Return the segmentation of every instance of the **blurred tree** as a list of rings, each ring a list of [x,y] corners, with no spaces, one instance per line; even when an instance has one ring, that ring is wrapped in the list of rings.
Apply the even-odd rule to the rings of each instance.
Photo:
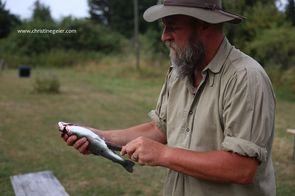
[[[32,56],[37,55],[41,53],[46,52],[52,49],[53,48],[57,48],[61,44],[60,40],[60,36],[56,35],[53,35],[49,33],[33,33],[29,34],[25,33],[19,33],[16,31],[12,33],[11,33],[7,39],[8,44],[7,45],[7,51],[11,51],[11,53],[20,54],[24,54],[28,56]],[[57,29],[57,28],[56,24],[49,21],[34,20],[32,21],[23,22],[23,24],[19,26],[18,25],[18,29],[22,29],[31,30],[36,29],[40,30],[45,29]]]
[[[286,16],[289,21],[291,21],[292,25],[295,26],[295,1],[293,0],[288,0],[288,3],[286,7]]]
[[[44,5],[38,0],[36,0],[34,4],[32,19],[34,20],[38,20],[46,22],[52,22],[53,20],[51,16],[50,8],[49,7]]]
[[[274,26],[270,28],[266,28],[262,29],[258,35],[249,43],[246,48],[246,52],[253,56],[264,66],[278,66],[284,69],[290,68],[295,66],[295,28],[289,25],[285,25],[280,27]]]
[[[294,56],[295,54],[295,50],[294,46],[295,36],[294,28],[285,20],[284,15],[278,8],[276,5],[277,0],[256,0],[234,1],[224,0],[224,7],[228,10],[238,13],[246,17],[246,20],[241,24],[234,27],[227,24],[225,26],[226,33],[231,42],[235,44],[239,48],[249,54],[260,62],[264,66],[277,66],[285,69],[289,67],[294,66],[295,62]]]
[[[227,10],[232,11],[232,12],[241,14],[241,15],[249,9],[253,8],[254,7],[259,3],[266,5],[275,5],[275,2],[278,0],[244,0],[240,1],[224,0],[223,3],[223,8],[225,8]]]
[[[12,14],[7,10],[5,8],[5,3],[4,3],[0,0],[0,39],[6,37],[11,31],[14,26],[19,24],[21,23],[20,19],[16,16]]]
[[[35,29],[41,31],[38,33],[19,33],[16,31],[12,32],[5,40],[1,40],[0,45],[0,56],[2,52],[18,55],[22,55],[30,57],[35,57],[39,55],[48,53],[53,50],[76,51],[90,51],[104,53],[115,53],[120,51],[127,42],[121,34],[110,31],[108,27],[102,25],[96,24],[89,20],[83,19],[73,19],[70,17],[66,17],[59,23],[54,23],[50,21],[45,22],[40,20],[35,20],[23,22],[24,23],[17,28],[31,30]],[[45,29],[50,30],[64,29],[65,30],[75,30],[75,33],[66,33],[40,32]]]
[[[226,0],[222,2],[225,9],[241,15],[246,17],[246,20],[241,24],[234,26],[227,24],[226,23],[225,28],[226,34],[230,41],[243,50],[245,49],[248,43],[255,39],[255,36],[260,33],[260,31],[273,26],[279,26],[283,21],[283,16],[279,11],[275,4],[276,0],[258,0],[232,1]]]
[[[245,29],[249,37],[249,41],[253,39],[256,35],[260,34],[264,29],[268,29],[274,26],[280,26],[284,23],[284,19],[282,14],[280,13],[275,4],[268,4],[266,5],[262,3],[257,3],[255,7],[253,7],[244,13],[246,14],[247,20],[245,24]]]
[[[98,51],[104,53],[108,53],[112,52],[113,53],[117,52],[121,50],[125,40],[123,36],[115,32],[111,32],[108,27],[100,24],[95,24],[92,20],[65,18],[64,19],[59,26],[59,28],[64,29],[75,29],[78,33],[69,34],[65,34],[61,36],[61,44],[63,49],[71,49],[79,51],[81,50],[88,51]]]
[[[133,12],[133,1],[129,0],[88,0],[89,10],[91,20],[104,24],[111,27],[114,30],[130,38],[133,34],[134,17]],[[139,0],[139,16],[142,16],[144,11],[149,7],[157,3],[157,0]],[[156,28],[154,24],[148,24],[144,21],[142,17],[139,17],[139,30],[142,34],[149,28]]]
[[[88,0],[90,19],[97,23],[98,22],[104,24],[108,24],[110,19],[109,8],[108,1],[106,0]]]

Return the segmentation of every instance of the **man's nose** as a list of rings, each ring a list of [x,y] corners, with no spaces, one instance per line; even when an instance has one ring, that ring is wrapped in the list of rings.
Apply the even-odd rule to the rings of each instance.
[[[170,32],[166,30],[168,29],[164,28],[162,33],[161,40],[164,42],[168,41],[172,41],[173,39],[173,38]]]

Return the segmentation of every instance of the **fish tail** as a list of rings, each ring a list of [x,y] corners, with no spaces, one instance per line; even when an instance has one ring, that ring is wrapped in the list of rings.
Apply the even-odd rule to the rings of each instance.
[[[125,160],[123,164],[122,165],[128,172],[132,173],[133,171],[133,167],[135,164],[135,163],[129,160]]]

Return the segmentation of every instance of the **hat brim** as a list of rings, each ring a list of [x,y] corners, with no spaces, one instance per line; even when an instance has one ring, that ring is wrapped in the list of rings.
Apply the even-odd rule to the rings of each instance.
[[[227,22],[236,23],[241,23],[244,18],[244,17],[224,11],[225,10],[216,9],[214,10],[198,8],[191,7],[175,6],[165,6],[161,4],[160,5],[156,5],[149,8],[144,12],[143,18],[148,22],[152,22],[165,17],[175,15],[185,15],[193,17],[206,22],[208,23],[215,24]]]

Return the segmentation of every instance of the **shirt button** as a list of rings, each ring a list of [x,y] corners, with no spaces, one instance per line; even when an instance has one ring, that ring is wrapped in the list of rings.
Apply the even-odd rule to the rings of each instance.
[[[187,132],[190,132],[190,129],[188,128],[187,127],[185,131]]]
[[[189,111],[189,115],[192,115],[193,113],[193,111]]]

